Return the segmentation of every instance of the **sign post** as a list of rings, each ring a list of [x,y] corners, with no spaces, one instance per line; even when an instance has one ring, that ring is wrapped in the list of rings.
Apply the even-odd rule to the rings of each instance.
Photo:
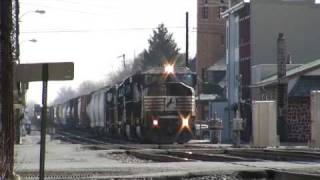
[[[41,129],[40,152],[40,156],[39,179],[44,180],[45,170],[45,154],[46,140],[47,118],[47,103],[48,81],[53,80],[59,81],[64,80],[72,80],[74,76],[74,64],[71,62],[65,62],[63,63],[50,63],[28,64],[18,64],[15,68],[15,72],[16,80],[21,82],[42,81],[43,83],[42,100]]]
[[[40,150],[40,169],[39,178],[40,180],[44,180],[45,162],[45,152],[46,134],[47,116],[47,100],[48,82],[48,64],[42,64],[42,79],[43,83],[42,102],[42,108],[41,131]]]

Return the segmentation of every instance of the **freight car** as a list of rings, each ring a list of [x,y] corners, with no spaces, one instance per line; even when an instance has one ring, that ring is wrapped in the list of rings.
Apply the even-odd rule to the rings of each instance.
[[[155,67],[145,71],[137,73],[127,78],[120,83],[112,86],[104,87],[87,95],[84,95],[70,100],[62,104],[55,106],[57,122],[60,126],[70,128],[80,128],[93,131],[102,135],[107,135],[112,137],[125,138],[129,140],[138,140],[142,142],[155,143],[183,143],[188,141],[192,138],[195,127],[194,121],[195,117],[195,94],[194,89],[196,82],[196,75],[187,68],[183,67],[175,67],[171,64],[164,67]]]

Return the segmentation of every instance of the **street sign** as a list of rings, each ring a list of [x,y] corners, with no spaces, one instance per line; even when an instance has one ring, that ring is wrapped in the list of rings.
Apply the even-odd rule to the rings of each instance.
[[[17,64],[15,67],[15,80],[21,82],[42,81],[43,83],[42,101],[41,128],[40,148],[39,179],[44,180],[45,170],[45,153],[46,143],[47,109],[47,99],[48,81],[52,80],[54,81],[69,80],[73,80],[74,76],[74,64],[71,62],[63,62],[61,63],[48,63],[26,64]]]
[[[43,81],[42,70],[44,64],[48,64],[48,80],[51,81],[72,80],[73,80],[74,76],[74,63],[72,62],[60,62],[58,63],[45,63],[25,64],[17,64],[15,67],[15,80],[18,81],[22,82]]]

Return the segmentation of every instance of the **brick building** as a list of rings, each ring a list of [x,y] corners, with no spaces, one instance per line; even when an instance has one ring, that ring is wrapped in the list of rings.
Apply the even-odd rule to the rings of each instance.
[[[232,6],[222,13],[222,17],[226,19],[226,45],[227,77],[227,93],[229,116],[230,122],[234,118],[236,107],[241,97],[241,113],[246,122],[246,127],[244,133],[244,140],[250,140],[251,134],[251,109],[252,93],[250,87],[257,75],[253,72],[252,67],[257,65],[268,64],[276,64],[277,60],[277,50],[276,41],[279,33],[283,33],[287,41],[287,51],[290,55],[293,63],[303,64],[308,63],[320,57],[320,51],[316,48],[320,46],[319,37],[320,25],[316,23],[320,15],[320,6],[313,0],[288,1],[284,0],[253,0],[249,1],[242,1]],[[239,99],[239,92],[241,92],[241,96]]]
[[[220,60],[224,59],[225,53],[225,22],[220,16],[221,9],[226,6],[219,0],[198,0],[197,5],[198,9],[197,24],[197,49],[196,66],[196,70],[198,77],[198,84],[197,89],[199,98],[203,92],[203,86],[208,80],[206,70]],[[197,119],[202,120],[208,119],[208,106],[206,102],[201,103],[201,98],[197,104]]]

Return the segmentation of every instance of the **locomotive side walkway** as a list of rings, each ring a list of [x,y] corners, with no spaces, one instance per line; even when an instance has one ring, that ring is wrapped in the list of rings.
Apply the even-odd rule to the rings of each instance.
[[[49,135],[46,150],[46,168],[47,176],[56,176],[58,175],[86,177],[98,176],[113,177],[138,177],[183,176],[193,174],[197,175],[202,174],[206,175],[215,174],[231,174],[240,171],[259,171],[268,169],[275,170],[280,170],[292,172],[300,172],[305,173],[320,174],[320,162],[280,162],[268,161],[246,162],[205,162],[201,161],[189,162],[174,162],[166,163],[152,162],[135,158],[128,155],[121,154],[124,150],[115,149],[105,150],[99,150],[88,148],[88,146],[76,144],[68,144],[55,140],[50,140]],[[35,131],[31,136],[27,136],[22,139],[22,145],[15,145],[15,172],[24,177],[32,177],[37,175],[39,166],[39,145],[40,137]]]

